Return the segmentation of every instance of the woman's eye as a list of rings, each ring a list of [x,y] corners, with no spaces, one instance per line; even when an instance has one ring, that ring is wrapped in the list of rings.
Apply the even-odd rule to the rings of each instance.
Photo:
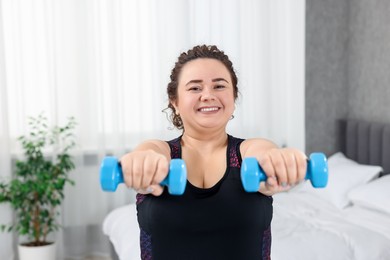
[[[198,86],[193,86],[188,89],[190,91],[199,91],[200,89],[200,87]]]
[[[226,87],[223,85],[217,85],[216,84],[215,89],[222,89]]]

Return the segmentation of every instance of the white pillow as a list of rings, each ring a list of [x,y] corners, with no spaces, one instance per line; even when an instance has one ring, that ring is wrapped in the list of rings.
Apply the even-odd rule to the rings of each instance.
[[[318,196],[325,200],[327,200],[338,208],[342,209],[350,204],[348,196],[349,191],[363,184],[367,183],[378,176],[383,169],[379,166],[363,165],[345,157],[344,153],[338,152],[328,158],[328,169],[329,177],[327,187],[316,189],[312,187],[310,181],[306,181],[302,186],[303,187],[296,190],[299,192],[303,192]]]
[[[390,204],[389,200],[390,196],[390,175],[386,175],[371,182],[363,186],[355,188],[348,193],[348,198],[353,204],[376,210],[390,214]]]

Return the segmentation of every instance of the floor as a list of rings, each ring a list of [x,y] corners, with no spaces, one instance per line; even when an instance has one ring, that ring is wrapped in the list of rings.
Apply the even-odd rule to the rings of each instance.
[[[92,257],[88,257],[83,260],[111,260],[111,258],[109,257],[95,256],[90,256]]]
[[[101,256],[88,256],[82,259],[76,259],[79,260],[113,260],[109,257]],[[67,260],[75,260],[73,259],[64,259]]]

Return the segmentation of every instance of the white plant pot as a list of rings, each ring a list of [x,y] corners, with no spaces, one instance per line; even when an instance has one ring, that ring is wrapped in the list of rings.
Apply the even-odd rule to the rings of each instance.
[[[56,245],[57,244],[53,243],[52,244],[41,246],[34,247],[28,246],[24,246],[20,244],[18,246],[19,260],[55,260],[56,258]]]

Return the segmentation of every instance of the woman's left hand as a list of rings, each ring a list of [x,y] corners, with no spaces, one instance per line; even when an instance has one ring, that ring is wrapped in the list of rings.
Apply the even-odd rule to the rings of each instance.
[[[307,164],[307,158],[305,154],[297,149],[289,148],[273,148],[266,151],[260,156],[257,159],[261,167],[267,176],[266,182],[261,182],[259,192],[269,196],[279,192],[285,191],[300,183],[305,179]]]

